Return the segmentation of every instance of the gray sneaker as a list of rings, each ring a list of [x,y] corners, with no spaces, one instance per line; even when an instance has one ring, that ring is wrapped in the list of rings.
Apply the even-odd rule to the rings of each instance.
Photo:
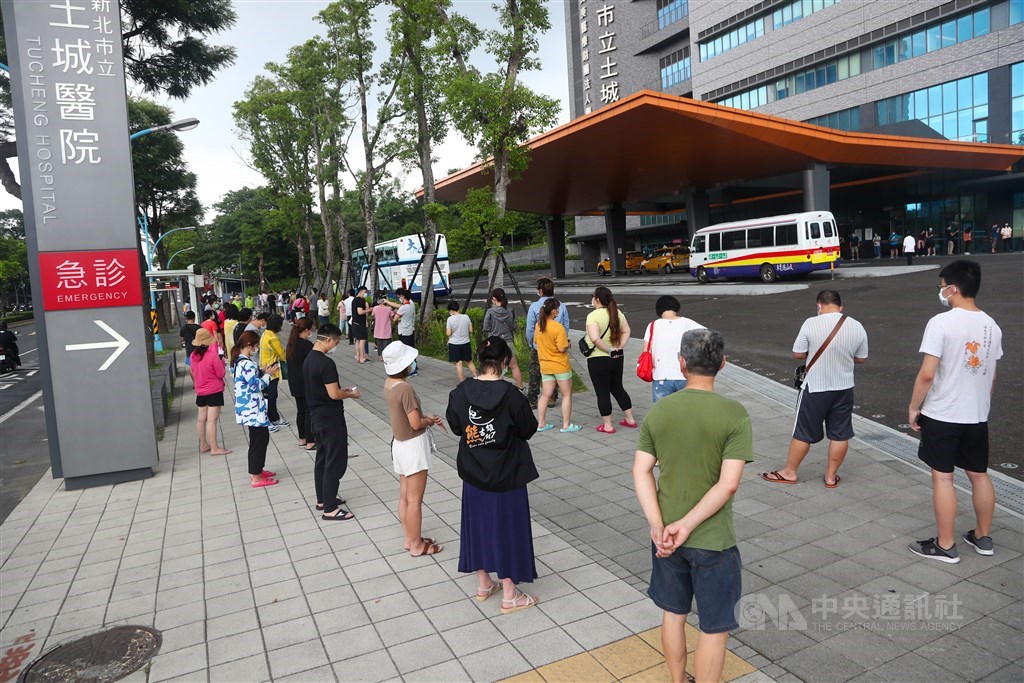
[[[982,555],[989,556],[994,555],[993,539],[989,536],[977,537],[973,529],[963,535],[963,539],[970,545],[973,546],[977,553]]]
[[[917,541],[909,545],[909,550],[916,555],[929,559],[932,559],[947,563],[954,564],[960,562],[960,557],[955,544],[948,550],[940,548],[935,537],[927,540]]]

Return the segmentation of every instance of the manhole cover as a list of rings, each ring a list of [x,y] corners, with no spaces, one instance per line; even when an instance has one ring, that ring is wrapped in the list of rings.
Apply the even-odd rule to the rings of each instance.
[[[19,677],[19,683],[41,683],[73,681],[77,683],[105,683],[119,680],[146,665],[160,647],[161,635],[153,629],[140,626],[122,626],[99,632],[59,646],[30,664]]]

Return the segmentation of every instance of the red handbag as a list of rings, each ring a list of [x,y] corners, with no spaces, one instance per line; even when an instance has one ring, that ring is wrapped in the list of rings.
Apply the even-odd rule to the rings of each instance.
[[[649,383],[653,381],[653,372],[654,362],[650,349],[653,342],[653,326],[654,322],[652,321],[649,327],[649,334],[646,348],[641,352],[637,361],[636,370],[637,376],[642,380]]]

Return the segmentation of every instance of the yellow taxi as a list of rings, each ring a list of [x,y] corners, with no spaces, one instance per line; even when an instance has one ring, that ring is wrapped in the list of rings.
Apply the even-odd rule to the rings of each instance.
[[[642,272],[660,272],[671,273],[675,271],[688,270],[689,266],[689,246],[675,246],[673,247],[664,247],[656,250],[641,263]]]
[[[626,251],[626,271],[639,271],[645,256],[642,252],[636,251]],[[608,274],[611,270],[610,260],[606,258],[597,264],[597,273],[603,276]]]

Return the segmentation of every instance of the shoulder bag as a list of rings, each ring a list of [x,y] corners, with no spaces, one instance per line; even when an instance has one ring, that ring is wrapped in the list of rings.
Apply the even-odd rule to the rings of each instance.
[[[636,367],[636,374],[642,380],[649,383],[653,381],[653,371],[654,365],[653,356],[650,349],[653,343],[654,329],[653,330],[654,321],[651,321],[649,329],[648,341],[646,347],[641,353],[638,359]]]
[[[580,352],[583,356],[588,357],[592,354],[596,346],[589,343],[589,333],[585,331],[584,336],[579,339],[578,344]],[[604,334],[606,334],[610,326],[606,326],[605,331],[601,333],[599,338],[603,338]]]
[[[794,380],[794,387],[800,391],[806,378],[807,373],[810,369],[820,357],[836,335],[848,316],[843,314],[829,335],[807,365],[801,365],[796,368]]]

